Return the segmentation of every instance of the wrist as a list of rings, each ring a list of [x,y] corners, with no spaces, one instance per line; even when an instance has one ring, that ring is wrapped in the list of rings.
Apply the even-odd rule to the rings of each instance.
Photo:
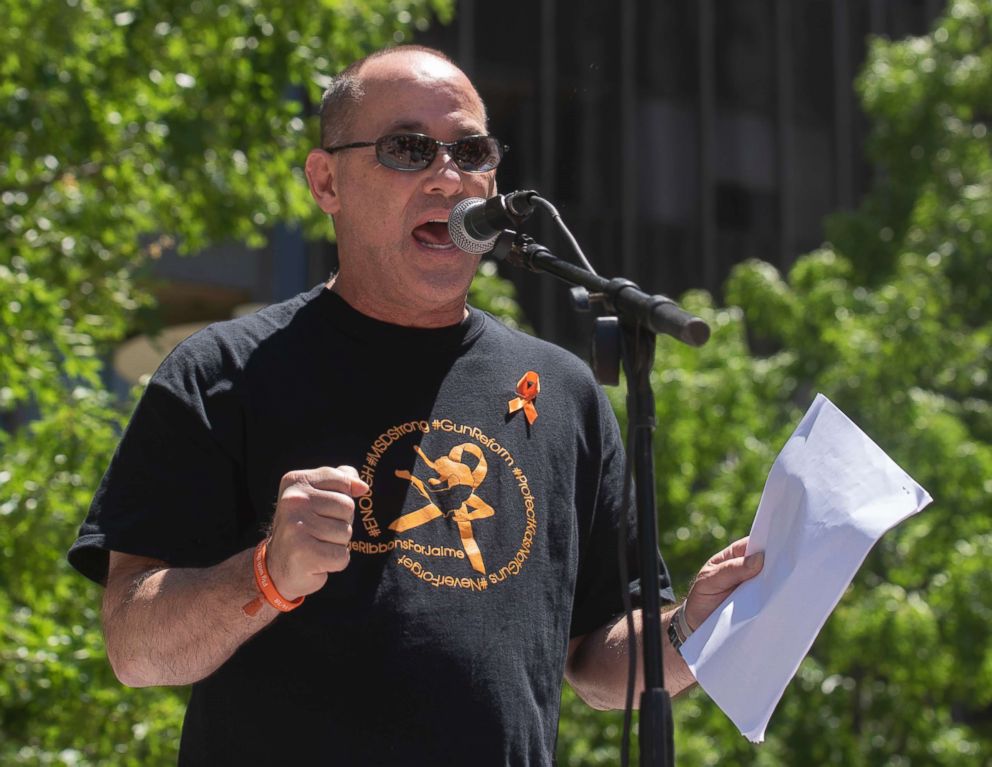
[[[257,545],[252,556],[252,567],[255,584],[259,594],[242,608],[243,613],[250,617],[256,615],[261,608],[263,603],[267,603],[280,612],[289,612],[302,604],[304,600],[304,595],[294,599],[289,599],[280,593],[273,583],[267,564],[267,548],[271,539],[265,538]]]
[[[681,654],[681,648],[694,631],[688,622],[685,613],[685,603],[683,602],[676,610],[672,612],[669,621],[668,632],[668,638],[675,650]]]

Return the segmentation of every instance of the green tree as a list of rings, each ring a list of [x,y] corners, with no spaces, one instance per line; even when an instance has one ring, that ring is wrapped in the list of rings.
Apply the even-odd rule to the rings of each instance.
[[[185,691],[123,689],[109,672],[99,628],[100,590],[69,570],[64,557],[117,440],[125,415],[104,390],[102,358],[139,320],[136,311],[150,302],[141,288],[142,269],[168,244],[188,253],[218,241],[234,239],[258,245],[275,223],[295,225],[327,237],[327,222],[309,201],[301,163],[316,138],[316,122],[304,119],[304,104],[316,104],[329,76],[368,50],[407,39],[433,17],[450,18],[451,0],[123,0],[113,5],[92,0],[7,0],[0,39],[0,203],[0,443],[0,764],[174,764]]]
[[[880,170],[878,184],[858,211],[829,221],[830,245],[805,257],[784,277],[766,264],[746,263],[727,282],[728,309],[697,292],[685,300],[714,326],[714,339],[700,352],[662,342],[655,378],[661,432],[657,459],[663,545],[681,593],[703,558],[748,529],[769,464],[817,389],[825,392],[933,493],[938,503],[885,538],[867,562],[780,704],[764,746],[750,746],[701,692],[676,703],[680,764],[992,764],[989,553],[992,497],[992,406],[989,381],[991,173],[988,125],[992,70],[992,0],[957,0],[928,36],[895,43],[877,40],[858,86],[874,128],[870,150]],[[135,280],[166,234],[188,252],[222,238],[256,242],[275,221],[325,228],[308,203],[298,166],[314,136],[301,117],[300,99],[316,100],[326,74],[363,52],[451,10],[442,2],[161,2],[124,0],[110,12],[91,1],[14,0],[0,31],[0,198],[6,211],[0,233],[0,415],[0,764],[173,764],[183,692],[121,689],[108,670],[97,625],[99,590],[68,571],[63,555],[118,435],[123,416],[101,386],[101,354],[132,325],[144,298]],[[563,764],[615,764],[620,715],[591,712],[565,692],[559,751]],[[473,299],[512,313],[507,289],[489,273],[476,287]]]
[[[792,682],[772,719],[766,744],[750,745],[705,695],[698,691],[676,704],[679,765],[755,764],[934,765],[992,765],[992,569],[992,385],[988,379],[992,360],[992,151],[992,1],[954,0],[927,36],[893,42],[876,38],[857,86],[873,127],[869,147],[878,180],[857,211],[828,220],[829,244],[799,260],[785,277],[767,264],[753,261],[737,267],[725,287],[729,308],[717,308],[705,293],[690,294],[684,302],[712,322],[714,337],[701,351],[662,341],[655,373],[659,428],[657,459],[662,545],[682,593],[702,560],[729,540],[747,532],[770,464],[817,391],[824,392],[934,495],[936,503],[886,536],[869,557]],[[561,741],[564,763],[609,764],[592,738]],[[616,731],[617,717],[603,719],[602,731]],[[566,703],[567,719],[589,717]]]

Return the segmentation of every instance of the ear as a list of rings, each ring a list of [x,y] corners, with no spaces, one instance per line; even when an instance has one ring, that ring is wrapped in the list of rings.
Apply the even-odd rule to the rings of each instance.
[[[312,149],[308,154],[305,165],[305,171],[311,193],[321,210],[332,215],[336,214],[340,209],[340,201],[336,191],[337,171],[336,157],[320,149]]]

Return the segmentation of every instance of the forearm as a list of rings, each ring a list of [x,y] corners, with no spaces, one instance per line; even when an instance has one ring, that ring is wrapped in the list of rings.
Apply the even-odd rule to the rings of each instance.
[[[569,681],[583,699],[593,707],[603,709],[624,707],[628,664],[627,657],[627,627],[625,617],[615,621],[570,643],[566,674]],[[763,567],[763,552],[746,555],[748,539],[742,537],[708,560],[694,580],[685,604],[684,614],[690,630],[700,626],[733,592],[741,583],[757,575]],[[674,697],[690,687],[696,682],[684,660],[667,639],[668,624],[676,611],[672,609],[662,614],[661,640],[666,688]],[[643,655],[641,649],[641,612],[635,611],[635,648],[637,663],[635,706],[643,689]]]
[[[623,708],[625,704],[628,669],[628,630],[625,616],[587,635],[575,646],[568,665],[567,679],[582,699],[592,707],[603,710]],[[665,688],[673,697],[680,694],[695,684],[695,679],[681,656],[667,639],[667,627],[674,610],[662,614],[661,640]],[[637,665],[634,694],[634,707],[638,707],[641,693],[644,688],[643,672],[642,615],[641,610],[634,610],[635,641],[631,650],[635,652]]]
[[[122,683],[135,687],[158,685],[186,685],[205,678],[227,660],[241,644],[274,619],[279,613],[266,603],[253,618],[242,613],[243,606],[258,595],[252,571],[252,550],[246,550],[213,567],[198,569],[163,567],[141,568],[124,555],[114,554],[103,607],[104,626],[108,656],[116,674]]]
[[[253,550],[246,550],[213,567],[189,569],[171,567],[160,561],[112,551],[102,611],[109,659],[120,681],[130,686],[181,685],[197,682],[215,671],[249,638],[276,618],[278,611],[263,600],[260,611],[249,618],[242,608],[259,595],[253,573]],[[348,564],[355,499],[370,491],[352,466],[291,471],[282,477],[266,559],[272,585],[287,602],[322,589],[330,574],[342,571]]]

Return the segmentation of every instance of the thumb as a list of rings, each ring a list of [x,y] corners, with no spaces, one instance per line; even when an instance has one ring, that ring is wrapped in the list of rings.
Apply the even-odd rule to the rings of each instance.
[[[696,628],[743,582],[757,575],[763,566],[764,552],[757,552],[747,556],[734,556],[720,561],[719,555],[710,560],[700,571],[690,589],[686,602],[686,617],[692,627]]]
[[[351,481],[349,493],[353,497],[358,497],[366,495],[370,492],[370,488],[368,484],[360,478],[358,471],[353,466],[347,465],[342,465],[337,467],[339,471],[347,475]]]
[[[751,578],[761,571],[764,559],[764,552],[756,552],[746,556],[742,556],[731,558],[704,568],[705,574],[701,573],[699,580],[704,582],[708,592],[725,592],[733,589],[742,582]]]

